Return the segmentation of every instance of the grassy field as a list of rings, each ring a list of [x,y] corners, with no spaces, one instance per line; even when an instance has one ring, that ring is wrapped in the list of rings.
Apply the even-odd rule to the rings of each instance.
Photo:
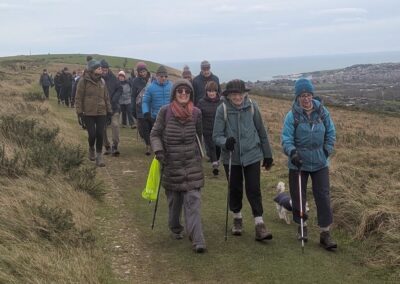
[[[281,152],[279,137],[284,116],[290,107],[290,101],[254,96],[261,107],[274,149],[275,165],[271,172],[262,172],[262,190],[266,224],[273,231],[274,239],[267,243],[254,242],[254,223],[247,200],[244,200],[244,234],[240,237],[230,236],[224,241],[226,194],[226,181],[223,174],[216,178],[212,177],[210,165],[204,162],[206,185],[202,192],[202,217],[208,252],[202,256],[194,254],[187,239],[175,240],[170,237],[167,225],[166,197],[162,191],[154,231],[150,227],[154,205],[141,198],[151,158],[145,156],[143,143],[137,139],[136,130],[121,128],[121,157],[106,157],[106,167],[95,171],[103,182],[106,194],[100,203],[89,192],[77,191],[75,173],[61,170],[57,164],[49,174],[39,162],[46,157],[45,152],[28,171],[28,175],[10,177],[0,171],[1,199],[0,238],[0,283],[241,283],[284,283],[289,282],[308,283],[397,283],[400,276],[399,242],[400,234],[400,162],[397,158],[399,146],[400,119],[374,114],[330,108],[338,133],[336,152],[332,159],[331,172],[332,195],[334,210],[334,236],[340,246],[336,253],[325,252],[318,245],[319,238],[315,215],[315,206],[311,201],[310,239],[302,255],[300,245],[295,239],[296,225],[287,225],[278,219],[272,200],[278,181],[287,182],[286,158]],[[33,87],[43,67],[59,68],[64,62],[34,63],[23,73],[0,61],[0,83],[3,106],[0,112],[1,122],[9,115],[18,118],[34,118],[40,125],[50,129],[60,127],[58,137],[66,144],[80,145],[86,151],[86,132],[79,128],[74,111],[58,105],[52,91],[50,101],[29,101],[35,95],[26,95],[39,90]],[[0,132],[0,146],[4,147],[7,157],[11,157],[20,149],[5,132]],[[57,230],[50,230],[49,224],[55,224],[53,215],[63,220]],[[37,228],[43,227],[53,234],[45,234]],[[87,168],[91,164],[85,160],[81,167]],[[24,147],[26,153],[35,148]]]

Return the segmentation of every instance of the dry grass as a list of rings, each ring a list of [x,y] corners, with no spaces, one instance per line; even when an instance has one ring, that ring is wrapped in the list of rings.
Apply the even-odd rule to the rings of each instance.
[[[8,69],[2,69],[3,78],[0,82],[1,88],[0,94],[2,105],[0,112],[0,122],[3,123],[5,118],[11,116],[14,121],[34,120],[37,131],[49,134],[48,130],[59,128],[59,135],[47,147],[52,148],[60,142],[62,146],[54,153],[61,156],[55,160],[50,173],[40,166],[39,160],[46,156],[46,147],[33,149],[34,141],[30,143],[16,142],[18,138],[0,129],[0,145],[5,158],[9,161],[18,153],[23,157],[29,157],[28,167],[23,168],[17,165],[23,174],[11,175],[6,171],[0,171],[0,283],[100,283],[105,270],[102,251],[96,247],[94,231],[96,201],[75,182],[71,179],[69,171],[74,169],[79,172],[80,165],[74,164],[70,170],[63,167],[62,154],[71,155],[63,145],[71,145],[70,149],[77,148],[77,142],[70,123],[59,118],[48,102],[24,100],[24,94],[32,91],[39,91],[38,87],[33,87],[32,83],[36,83],[42,66],[34,66],[25,73],[21,73]],[[89,182],[82,177],[81,183]],[[23,139],[23,133],[18,135]]]

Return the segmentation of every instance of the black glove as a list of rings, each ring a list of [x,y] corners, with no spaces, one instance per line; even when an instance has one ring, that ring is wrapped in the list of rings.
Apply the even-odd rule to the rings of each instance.
[[[112,119],[112,113],[107,113],[106,120],[106,122],[107,126],[111,125]]]
[[[262,166],[263,167],[267,170],[270,170],[272,168],[273,164],[273,158],[264,158]]]
[[[234,145],[236,142],[235,138],[234,137],[230,137],[226,139],[225,148],[229,151],[233,151],[234,149]]]
[[[156,158],[159,162],[163,164],[165,160],[165,158],[164,151],[162,150],[157,151],[155,152]]]
[[[144,119],[151,122],[152,120],[151,114],[148,112],[146,113],[144,113]]]
[[[294,149],[293,151],[292,149],[290,156],[292,164],[294,164],[299,170],[302,166],[303,162],[298,152]]]
[[[78,116],[78,122],[80,126],[84,129],[86,129],[86,126],[84,118],[84,114],[83,113],[79,113],[77,114]]]

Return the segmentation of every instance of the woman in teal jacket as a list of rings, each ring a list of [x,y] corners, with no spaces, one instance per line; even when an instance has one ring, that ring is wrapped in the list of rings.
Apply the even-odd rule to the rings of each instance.
[[[301,177],[302,191],[302,212],[305,212],[306,192],[308,177],[311,176],[312,182],[312,189],[317,209],[318,224],[320,228],[320,242],[321,246],[328,250],[337,248],[337,244],[331,239],[330,232],[330,226],[333,221],[332,211],[330,203],[329,166],[328,157],[332,154],[336,137],[336,133],[334,124],[327,109],[322,105],[320,101],[313,98],[314,88],[310,80],[304,79],[298,79],[295,85],[295,100],[291,110],[286,115],[282,132],[282,144],[284,152],[288,157],[289,179],[289,185],[293,208],[293,218],[296,223],[300,225],[300,207],[298,183],[300,173]],[[298,228],[298,239],[308,241],[306,222],[305,224],[303,238],[300,234],[301,227]],[[305,221],[307,220],[308,215],[304,213],[303,217]]]
[[[246,194],[250,204],[255,221],[256,240],[272,239],[272,235],[267,229],[263,220],[263,210],[260,187],[260,161],[263,161],[263,167],[268,171],[272,166],[273,162],[271,149],[266,130],[263,124],[262,118],[257,104],[248,97],[247,93],[249,90],[245,88],[245,83],[241,80],[233,80],[227,83],[226,90],[223,92],[222,103],[217,109],[214,124],[213,135],[213,139],[217,146],[221,147],[223,163],[227,176],[230,180],[229,197],[229,205],[230,209],[233,213],[233,220],[232,235],[241,235],[242,231],[242,213],[241,215],[243,192],[243,177],[245,181]],[[231,156],[231,174],[229,177],[229,160]]]

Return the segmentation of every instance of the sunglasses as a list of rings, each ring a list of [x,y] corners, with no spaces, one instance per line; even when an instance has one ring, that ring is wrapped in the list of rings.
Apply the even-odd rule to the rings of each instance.
[[[179,94],[183,94],[183,93],[187,94],[191,94],[191,90],[187,88],[179,88],[175,91]]]

